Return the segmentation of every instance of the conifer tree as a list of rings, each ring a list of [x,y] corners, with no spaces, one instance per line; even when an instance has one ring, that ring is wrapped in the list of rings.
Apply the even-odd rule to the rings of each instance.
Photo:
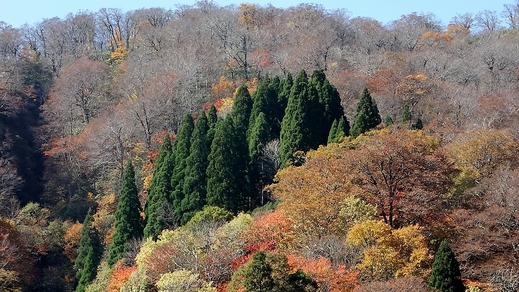
[[[158,230],[151,232],[153,226],[158,227],[158,208],[167,202],[167,198],[171,191],[170,183],[171,177],[171,167],[169,159],[172,152],[172,146],[169,134],[166,134],[158,154],[154,167],[152,180],[150,184],[148,195],[144,210],[145,218],[144,227],[145,225],[144,238],[151,236],[156,237],[162,229]],[[169,161],[167,166],[165,166],[167,160]]]
[[[290,72],[288,72],[286,76],[279,84],[279,88],[278,101],[280,109],[277,118],[280,121],[282,121],[285,114],[286,109],[288,102],[289,97],[293,86],[294,81],[292,76]]]
[[[328,133],[333,121],[341,119],[344,115],[344,111],[341,102],[340,96],[337,89],[332,85],[330,83],[325,74],[322,70],[315,70],[311,76],[310,83],[315,89],[318,95],[318,101],[321,107],[314,107],[317,115],[314,124],[317,128],[313,131],[322,135],[318,137],[319,142],[318,145],[322,145],[326,143]]]
[[[261,199],[261,193],[264,186],[272,182],[272,179],[262,166],[264,161],[262,155],[263,149],[269,140],[270,134],[270,128],[264,113],[260,112],[250,130],[249,153],[251,160],[251,165],[249,170],[250,174],[249,176],[251,187],[251,192],[250,209],[254,209],[262,204]]]
[[[385,125],[388,126],[393,125],[393,120],[390,115],[386,115],[384,122]]]
[[[337,134],[338,138],[342,137],[346,137],[350,136],[350,125],[346,117],[347,116],[342,116],[341,118],[340,116],[339,122],[337,128]]]
[[[179,219],[182,217],[181,203],[185,196],[183,189],[185,173],[185,170],[187,166],[187,159],[190,153],[191,139],[192,133],[194,129],[194,123],[191,114],[186,114],[176,137],[173,150],[175,159],[174,166],[171,178],[171,187],[172,191],[170,200],[173,204],[176,214]]]
[[[102,248],[101,241],[97,232],[92,225],[93,220],[91,208],[89,210],[84,220],[80,235],[80,240],[78,250],[78,255],[75,261],[74,268],[76,272],[76,278],[78,282],[76,289],[77,292],[83,292],[88,284],[96,277],[97,271],[97,267],[100,262],[102,254]]]
[[[166,206],[172,206],[170,201],[171,187],[171,180],[174,164],[174,157],[173,153],[166,156],[164,163],[161,164],[159,168],[154,171],[152,182],[151,184],[145,211],[145,216],[144,238],[152,237],[155,241],[156,240],[161,231],[166,228],[168,222],[165,221],[164,214],[161,214],[167,209]]]
[[[181,204],[181,209],[182,213],[181,224],[183,225],[188,222],[195,213],[201,210],[206,204],[206,191],[207,179],[206,172],[208,165],[208,157],[210,149],[210,143],[208,143],[207,134],[209,130],[208,120],[204,111],[201,111],[197,119],[191,140],[190,156],[187,159],[187,165],[185,171],[185,176],[183,190],[185,196]]]
[[[207,118],[209,129],[207,133],[207,139],[209,143],[210,144],[214,136],[214,135],[216,124],[218,120],[216,107],[213,105],[212,104],[207,114]]]
[[[271,83],[271,78],[266,78],[259,82],[256,91],[252,95],[253,104],[250,117],[249,128],[247,135],[250,145],[250,140],[251,130],[254,125],[259,114],[263,113],[265,117],[265,121],[269,130],[269,134],[264,142],[279,138],[281,120],[277,120],[278,113],[281,109],[278,102],[277,86],[269,84]]]
[[[215,134],[208,159],[209,163],[207,170],[207,202],[209,205],[221,207],[236,214],[243,209],[246,204],[247,189],[249,183],[247,177],[248,164],[242,157],[241,152],[245,150],[247,154],[247,148],[242,149],[241,143],[237,143],[236,133],[239,132],[234,127],[233,119],[229,117],[218,122],[216,128]]]
[[[330,129],[328,136],[327,143],[332,143],[337,142],[336,139],[337,138],[338,122],[337,120],[334,120]]]
[[[252,105],[253,103],[251,97],[245,83],[238,88],[235,97],[231,114],[234,124],[234,128],[242,134],[245,139],[247,131],[249,127],[249,123],[251,115]]]
[[[108,263],[111,267],[120,259],[124,252],[128,250],[128,241],[133,238],[137,239],[142,237],[143,227],[140,214],[141,208],[139,200],[137,187],[135,181],[135,173],[134,168],[130,161],[127,164],[124,175],[122,187],[118,202],[117,209],[115,215],[115,232],[113,236],[112,244],[110,245]]]
[[[311,142],[311,137],[309,123],[312,123],[309,119],[309,98],[308,79],[304,70],[301,70],[298,74],[294,82],[289,98],[282,124],[280,138],[280,147],[281,167],[284,167],[287,163],[291,163],[293,159],[293,153],[299,150],[305,152],[309,150],[314,143]]]
[[[351,129],[351,136],[356,137],[375,127],[381,123],[381,118],[375,100],[371,96],[367,88],[364,88],[364,90],[359,101],[357,105],[357,109],[352,128]]]
[[[254,292],[273,291],[276,287],[276,283],[272,275],[272,267],[268,262],[264,251],[257,251],[253,256],[245,272],[244,286],[246,287],[246,291],[250,292]]]
[[[410,121],[411,119],[411,113],[409,107],[410,106],[406,103],[404,106],[403,111],[401,117],[401,122],[404,124]]]
[[[465,289],[461,279],[461,274],[458,261],[456,259],[453,252],[448,244],[447,240],[443,240],[440,245],[435,255],[435,256],[429,281],[429,286],[443,292],[463,292]]]

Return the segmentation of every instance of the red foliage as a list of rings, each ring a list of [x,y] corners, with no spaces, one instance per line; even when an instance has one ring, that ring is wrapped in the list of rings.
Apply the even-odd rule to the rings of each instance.
[[[125,266],[119,263],[118,261],[110,279],[110,281],[106,291],[109,292],[113,292],[120,291],[120,289],[128,280],[131,275],[137,268],[137,266]]]

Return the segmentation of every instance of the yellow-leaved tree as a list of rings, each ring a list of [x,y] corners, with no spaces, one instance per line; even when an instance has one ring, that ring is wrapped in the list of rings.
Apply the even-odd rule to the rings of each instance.
[[[393,229],[387,224],[378,220],[369,220],[352,227],[348,234],[346,242],[351,246],[363,248],[363,254],[361,262],[356,267],[361,273],[361,277],[371,280],[387,280],[394,277],[415,276],[424,276],[430,260],[431,259],[425,238],[421,232],[419,225],[412,225],[404,227],[400,229]]]

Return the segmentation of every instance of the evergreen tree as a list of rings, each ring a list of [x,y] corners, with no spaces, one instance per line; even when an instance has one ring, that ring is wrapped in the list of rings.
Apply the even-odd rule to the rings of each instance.
[[[172,165],[170,165],[171,161],[168,161],[172,152],[172,146],[169,134],[166,134],[160,149],[154,166],[153,175],[150,185],[147,199],[144,210],[145,222],[144,238],[151,236],[156,237],[162,228],[157,227],[162,224],[158,224],[158,208],[167,202],[167,197],[171,191],[170,182]],[[159,229],[158,231],[154,228],[151,227],[154,226]],[[167,160],[169,165],[165,165]],[[151,230],[155,230],[152,233]]]
[[[207,117],[209,129],[207,133],[207,139],[209,143],[210,144],[214,136],[214,135],[216,124],[218,120],[216,107],[213,105],[212,105],[209,110],[207,114]]]
[[[253,256],[245,272],[244,286],[247,287],[245,291],[250,292],[259,292],[274,291],[276,287],[276,283],[272,276],[272,267],[268,262],[264,251],[257,251]]]
[[[208,157],[210,149],[210,145],[208,142],[207,134],[209,130],[208,120],[204,111],[201,111],[196,122],[191,141],[190,155],[187,159],[187,165],[185,171],[185,176],[183,188],[183,192],[185,196],[181,204],[181,209],[182,213],[181,224],[183,225],[188,222],[195,213],[201,210],[206,204],[206,191],[207,179],[206,172],[208,165]]]
[[[187,158],[189,157],[191,144],[191,138],[194,128],[194,122],[190,113],[185,115],[174,144],[174,153],[175,159],[173,171],[171,179],[171,187],[172,191],[170,200],[173,204],[178,219],[182,218],[182,209],[181,205],[182,201],[185,197],[183,190],[185,171],[187,164]]]
[[[93,219],[91,210],[90,208],[84,220],[80,235],[80,240],[78,250],[78,255],[75,261],[74,268],[76,272],[76,279],[79,281],[75,291],[81,292],[85,291],[86,286],[96,277],[97,271],[97,267],[100,262],[102,254],[102,248],[101,241],[97,232],[92,225]]]
[[[308,151],[314,143],[312,144],[309,123],[312,123],[309,119],[309,98],[308,79],[304,70],[301,70],[297,76],[291,91],[282,124],[280,138],[280,148],[281,166],[283,167],[294,160],[293,155],[296,151]]]
[[[264,186],[272,182],[272,177],[263,169],[264,161],[262,154],[263,149],[270,137],[270,129],[264,113],[260,112],[250,130],[249,153],[251,160],[250,173],[249,177],[252,190],[251,189],[250,209],[254,209],[262,204],[261,195]]]
[[[269,141],[279,137],[281,120],[278,120],[277,116],[279,111],[281,110],[278,101],[277,85],[271,85],[271,79],[266,78],[259,82],[256,90],[252,96],[253,103],[250,117],[249,128],[247,135],[250,145],[250,137],[252,129],[255,125],[257,117],[261,113],[263,113],[265,117],[265,121],[269,130],[269,134],[263,142]]]
[[[337,136],[338,136],[337,140],[341,137],[346,137],[350,136],[350,125],[346,117],[347,116],[342,116],[341,118],[340,116],[339,122],[337,128]]]
[[[319,146],[325,144],[327,140],[327,135],[332,125],[333,121],[341,119],[344,115],[344,110],[341,104],[341,100],[338,91],[329,81],[322,70],[314,71],[310,80],[310,84],[314,87],[317,92],[320,106],[315,108],[317,111],[317,119],[323,119],[319,122],[314,118],[315,123],[318,128],[314,131],[322,135],[318,138],[319,142]]]
[[[117,208],[115,215],[115,232],[113,236],[112,244],[110,245],[108,263],[111,267],[120,259],[124,252],[128,251],[128,241],[133,238],[141,238],[143,230],[142,222],[140,214],[141,209],[139,200],[137,187],[135,181],[135,173],[133,165],[128,161],[125,171],[122,188],[119,198]]]
[[[247,153],[247,148],[243,149],[235,134],[239,132],[234,127],[233,119],[229,117],[218,122],[216,128],[215,135],[211,145],[211,149],[208,158],[209,164],[207,170],[207,202],[209,205],[221,207],[236,214],[243,209],[246,204],[246,200],[248,185],[247,173],[248,169],[248,163],[243,158],[241,152]]]
[[[337,120],[334,120],[330,129],[328,136],[327,143],[333,143],[337,142],[336,139],[337,138],[338,122]]]
[[[371,96],[367,88],[364,88],[364,90],[359,101],[357,105],[357,109],[353,125],[351,129],[351,136],[356,137],[375,127],[381,123],[381,118],[375,100]]]
[[[153,177],[146,205],[145,219],[144,238],[152,237],[155,241],[156,240],[161,231],[165,229],[168,224],[175,224],[177,220],[173,218],[174,223],[165,219],[165,212],[170,212],[172,207],[170,202],[171,186],[171,180],[174,164],[174,157],[173,153],[170,153],[162,164],[160,168],[154,171]]]
[[[277,118],[280,122],[282,121],[285,114],[286,108],[288,104],[288,100],[290,95],[291,90],[293,86],[294,81],[292,76],[290,72],[288,72],[285,78],[279,83],[278,96],[279,111],[277,117]]]
[[[413,124],[412,127],[414,129],[422,129],[423,127],[423,123],[421,119],[419,118],[415,121],[417,122]]]
[[[392,120],[391,116],[387,115],[385,118],[384,124],[387,126],[393,125],[393,118]]]
[[[404,106],[403,111],[401,117],[401,122],[404,124],[410,121],[411,119],[411,113],[409,107],[410,106],[406,103]]]
[[[465,289],[461,279],[461,273],[459,268],[459,264],[455,257],[453,252],[448,244],[447,240],[443,240],[440,245],[438,251],[436,252],[429,281],[429,286],[443,292],[463,292]]]
[[[249,127],[249,123],[251,115],[252,105],[253,103],[251,97],[247,88],[245,84],[242,84],[238,89],[235,97],[231,114],[234,124],[234,128],[242,134],[245,139],[247,131]]]

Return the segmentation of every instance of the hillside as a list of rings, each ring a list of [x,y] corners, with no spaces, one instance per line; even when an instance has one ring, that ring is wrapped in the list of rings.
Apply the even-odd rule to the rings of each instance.
[[[224,7],[204,1],[172,10],[157,8],[124,12],[109,8],[43,20],[35,25],[16,28],[0,23],[0,291],[271,291],[428,291],[430,274],[437,276],[433,266],[435,251],[451,255],[442,242],[448,242],[459,265],[464,285],[485,291],[517,291],[518,252],[517,248],[519,195],[517,190],[519,131],[518,101],[519,59],[519,4],[508,4],[501,15],[491,11],[456,16],[446,27],[431,14],[408,14],[386,25],[369,18],[351,18],[344,10],[330,11],[318,5],[303,4],[285,9],[249,4]]]

